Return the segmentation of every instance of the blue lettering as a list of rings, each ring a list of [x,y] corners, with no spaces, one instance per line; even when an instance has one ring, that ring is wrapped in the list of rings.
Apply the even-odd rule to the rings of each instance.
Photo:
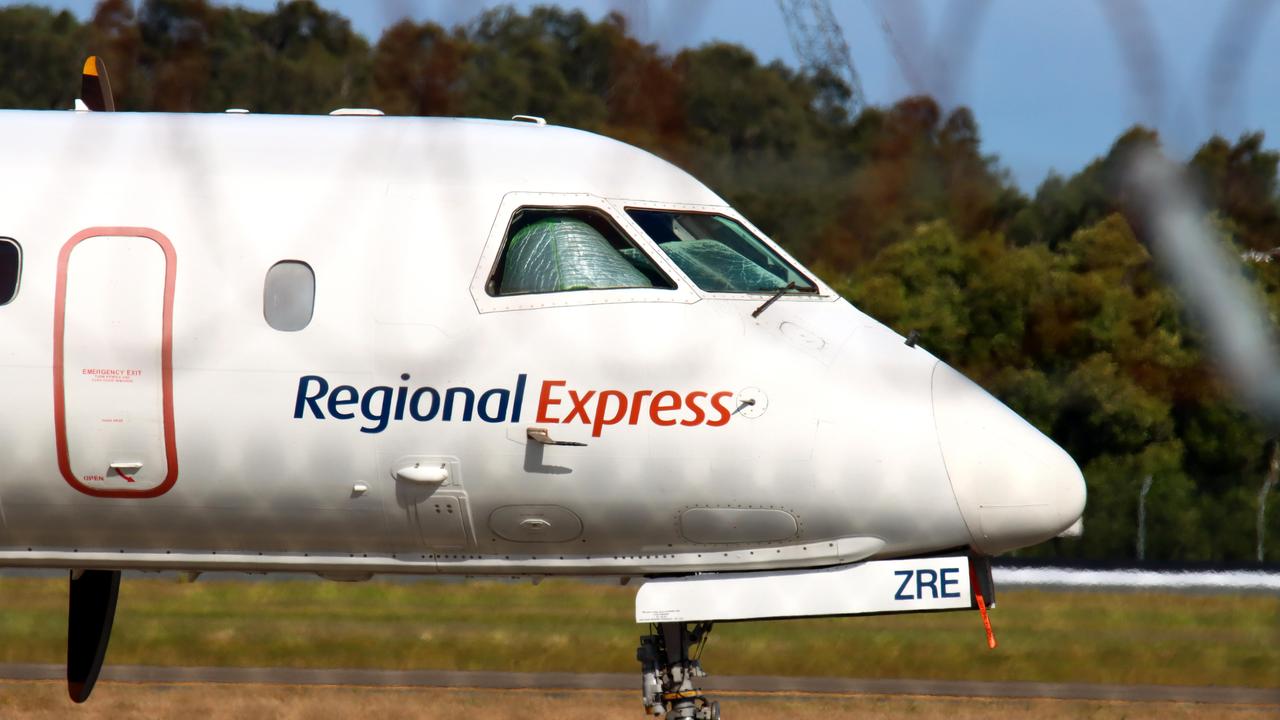
[[[372,421],[376,424],[371,427],[361,427],[361,432],[369,434],[381,433],[386,427],[390,418],[393,395],[392,388],[385,386],[377,386],[366,392],[361,401],[361,408],[362,414],[366,420]],[[381,397],[380,407],[375,409],[378,397]]]
[[[355,412],[348,412],[339,410],[338,408],[357,404],[359,401],[359,396],[357,390],[351,386],[344,385],[334,388],[329,396],[328,405],[329,413],[333,418],[345,420],[355,418]]]
[[[483,421],[491,423],[496,423],[501,422],[505,419],[509,402],[509,390],[501,388],[494,388],[483,393],[480,397],[478,405],[478,414]],[[493,413],[487,412],[490,398],[498,398],[498,406],[497,411]]]
[[[439,394],[434,388],[428,387],[420,387],[412,395],[409,405],[410,415],[415,421],[424,422],[432,420],[439,413],[440,399]],[[420,409],[419,403],[423,395],[429,394],[431,398],[430,410],[424,414]]]
[[[947,598],[957,598],[961,597],[961,593],[957,590],[953,592],[948,592],[948,586],[959,586],[959,579],[955,577],[948,577],[949,574],[954,575],[958,575],[959,569],[953,567],[951,568],[945,568],[940,571],[941,579],[942,597]]]
[[[397,422],[404,419],[404,412],[407,399],[408,388],[404,386],[400,386],[396,392],[396,396],[394,418]],[[401,381],[408,381],[411,377],[406,373],[401,375]]]
[[[902,577],[903,579],[894,597],[895,600],[910,600],[915,598],[904,593],[913,575],[913,570],[903,570],[901,571],[895,571],[893,575]]]
[[[443,420],[448,421],[453,419],[453,412],[454,398],[459,395],[463,396],[465,401],[462,418],[463,421],[470,421],[472,417],[475,395],[474,391],[469,388],[463,387],[455,387],[446,389],[444,408]]]
[[[317,403],[319,399],[328,393],[329,386],[327,381],[321,376],[308,375],[300,377],[295,405],[294,418],[299,419],[303,418],[304,405],[310,408],[316,419],[325,419],[323,414]],[[313,395],[307,395],[308,388],[313,382],[318,385],[318,391]]]
[[[299,376],[295,400],[293,417],[298,420],[309,416],[322,420],[329,418],[341,420],[364,419],[360,431],[371,435],[384,432],[392,421],[404,421],[407,416],[418,422],[439,420],[470,422],[475,414],[486,423],[520,422],[528,375],[519,373],[513,386],[493,388],[481,392],[469,387],[459,386],[440,390],[427,386],[375,386],[363,391],[352,385],[331,385],[327,379],[318,375]],[[409,373],[401,373],[400,380],[410,381]]]
[[[928,569],[918,569],[916,572],[916,593],[917,599],[924,599],[923,589],[928,587],[931,591],[931,597],[938,598],[938,590],[936,586],[937,576],[936,570]]]
[[[511,423],[519,423],[522,405],[526,382],[527,375],[522,373],[518,375],[516,387],[514,393],[514,402]]]

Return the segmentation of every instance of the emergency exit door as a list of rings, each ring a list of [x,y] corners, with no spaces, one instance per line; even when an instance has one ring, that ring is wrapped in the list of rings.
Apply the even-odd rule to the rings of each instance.
[[[172,245],[162,233],[144,228],[93,228],[79,233],[65,244],[59,257],[54,324],[54,373],[56,438],[59,468],[66,482],[81,492],[100,497],[155,497],[168,491],[177,480],[178,466],[174,435],[172,384],[172,324],[176,261]]]

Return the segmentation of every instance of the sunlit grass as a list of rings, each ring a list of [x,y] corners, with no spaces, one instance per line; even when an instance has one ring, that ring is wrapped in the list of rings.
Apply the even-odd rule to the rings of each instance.
[[[635,672],[634,649],[644,628],[633,623],[634,588],[553,579],[536,586],[513,583],[378,582],[347,584],[300,580],[256,581],[202,580],[194,584],[131,576],[124,582],[108,662],[115,664]],[[865,678],[969,679],[1278,687],[1280,678],[1280,597],[1185,594],[1003,591],[992,617],[1000,647],[989,651],[977,613],[972,612],[718,625],[705,652],[704,663],[714,674],[826,675]],[[65,650],[66,580],[3,577],[0,581],[0,662],[62,662]]]

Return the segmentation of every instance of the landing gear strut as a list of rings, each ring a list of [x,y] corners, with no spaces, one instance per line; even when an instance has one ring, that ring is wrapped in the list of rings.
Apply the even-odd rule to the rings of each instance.
[[[694,684],[694,679],[707,676],[699,661],[702,649],[712,628],[711,622],[688,625],[684,623],[661,623],[650,626],[652,634],[642,637],[636,656],[642,665],[643,680],[642,684],[643,702],[648,713],[657,717],[686,720],[720,720],[719,703],[709,701]],[[691,646],[697,646],[691,656]]]

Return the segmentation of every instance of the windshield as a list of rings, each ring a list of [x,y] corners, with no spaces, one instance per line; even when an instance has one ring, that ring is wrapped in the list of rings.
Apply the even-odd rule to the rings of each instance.
[[[815,285],[735,220],[721,215],[632,208],[627,209],[628,214],[699,288],[711,292],[777,292],[794,282],[796,292],[817,292]]]
[[[674,285],[642,251],[600,212],[589,208],[520,208],[513,217],[500,261],[487,287],[490,295],[511,295],[597,289],[638,288],[675,289]]]

